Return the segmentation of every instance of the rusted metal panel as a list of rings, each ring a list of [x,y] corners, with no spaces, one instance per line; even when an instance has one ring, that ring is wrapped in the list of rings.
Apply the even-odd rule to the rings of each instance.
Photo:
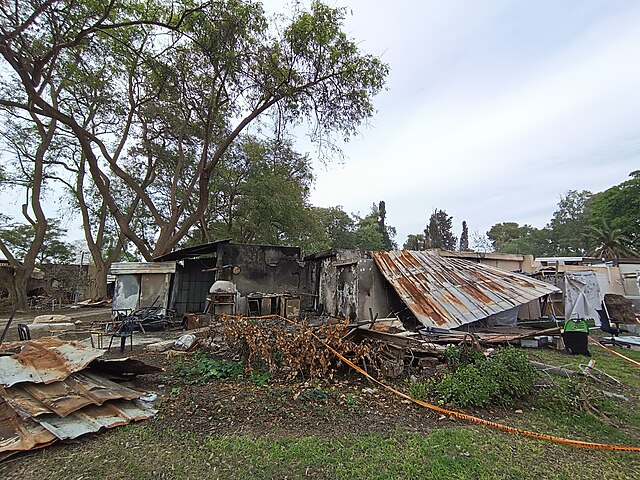
[[[88,405],[101,405],[107,401],[124,399],[131,400],[142,397],[143,393],[137,391],[111,381],[99,374],[89,372],[85,370],[71,375],[65,380],[44,385],[29,383],[14,385],[0,393],[21,417],[25,418],[54,413],[61,417],[66,416]]]
[[[48,413],[52,413],[48,407],[36,399],[28,392],[18,385],[6,389],[0,386],[0,397],[4,399],[11,408],[22,418],[28,418]]]
[[[38,417],[34,420],[61,440],[76,438],[87,433],[96,432],[103,428],[111,428],[128,424],[132,421],[138,421],[150,418],[158,412],[132,401],[113,401],[100,406],[88,406],[65,417],[60,417],[54,414],[44,415]]]
[[[30,418],[20,418],[14,410],[0,397],[0,462],[16,453],[43,447],[52,444],[58,439],[63,440],[76,438],[87,433],[96,432],[103,428],[111,428],[127,424],[131,422],[151,418],[157,411],[135,402],[122,400],[107,403],[101,406],[92,406],[86,407],[65,417],[60,417],[53,413],[39,416],[34,419]]]
[[[21,419],[11,407],[0,397],[0,461],[6,458],[11,454],[45,446],[54,442],[58,438],[36,422],[30,419]]]
[[[145,394],[109,380],[111,373],[100,373],[84,369],[104,353],[81,344],[66,342],[53,338],[44,338],[36,340],[6,344],[0,350],[0,434],[0,461],[16,453],[46,446],[59,439],[75,438],[86,433],[126,424],[132,421],[150,418],[157,412],[146,406],[140,400]],[[99,361],[97,367],[107,370],[114,369],[129,373],[142,370],[140,360],[123,359],[119,361]]]
[[[13,354],[0,356],[0,385],[8,387],[20,382],[49,383],[65,379],[72,373],[82,370],[91,362],[105,353],[101,350],[97,350],[79,343],[67,342],[54,338],[41,338],[41,339],[3,344],[2,352],[13,352]]]
[[[456,258],[447,258],[430,251],[404,251],[374,252],[373,257],[384,276],[392,285],[402,300],[423,325],[445,328],[456,328],[526,303],[547,294],[559,291],[556,287],[541,281],[493,267]]]

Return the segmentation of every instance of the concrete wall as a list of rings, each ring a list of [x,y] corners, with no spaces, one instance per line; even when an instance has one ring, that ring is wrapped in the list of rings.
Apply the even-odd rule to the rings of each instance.
[[[640,264],[628,264],[620,263],[619,266],[620,272],[622,279],[625,295],[635,297],[640,296]]]
[[[318,309],[329,315],[344,318],[348,316],[352,321],[361,320],[368,320],[372,317],[385,318],[391,313],[402,308],[398,297],[379,270],[373,259],[369,258],[367,254],[355,251],[338,251],[335,256],[321,259],[314,262],[317,267],[318,287]]]
[[[72,301],[74,293],[77,291],[78,295],[77,301],[81,301],[86,299],[97,298],[96,269],[94,265],[81,265],[46,264],[41,266],[44,277],[38,286],[41,287],[50,295],[58,297],[64,301]]]
[[[312,261],[316,266],[317,282],[315,286],[318,296],[317,309],[329,315],[343,317],[357,315],[357,276],[356,267],[358,260],[362,258],[362,254],[356,251],[336,250],[335,255]]]
[[[242,271],[237,275],[233,275],[233,279],[241,296],[256,292],[267,293],[283,293],[287,292],[296,293],[301,290],[301,280],[304,268],[300,258],[300,249],[296,247],[287,247],[256,245],[223,244],[219,246],[216,265],[218,268],[228,265],[238,265]]]
[[[449,251],[438,249],[438,254],[444,257],[457,258],[484,264],[502,269],[508,271],[521,271],[531,273],[537,270],[539,264],[534,259],[533,255],[525,255],[488,252],[472,252],[466,251],[462,252],[454,251]]]
[[[359,320],[370,319],[371,316],[379,318],[385,318],[406,308],[401,302],[397,294],[384,277],[375,263],[374,259],[363,259],[358,262],[358,300],[357,309]]]

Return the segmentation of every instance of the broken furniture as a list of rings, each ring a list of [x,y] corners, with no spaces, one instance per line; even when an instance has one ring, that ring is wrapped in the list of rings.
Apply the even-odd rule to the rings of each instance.
[[[286,293],[277,293],[267,294],[256,292],[247,295],[247,316],[253,316],[276,315],[291,319],[297,319],[300,314],[300,296]]]
[[[31,340],[30,330],[29,329],[29,325],[20,323],[21,324],[17,324],[17,329],[20,342],[21,341],[27,340]]]
[[[142,332],[165,330],[173,325],[172,317],[168,314],[163,313],[164,307],[151,305],[153,306],[143,307],[133,311],[127,309],[115,310],[115,321],[122,321],[128,318],[133,318],[134,326]]]

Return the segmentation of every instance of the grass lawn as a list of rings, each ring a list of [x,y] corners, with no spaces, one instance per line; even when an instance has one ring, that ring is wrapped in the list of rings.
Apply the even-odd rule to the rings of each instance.
[[[380,392],[379,397],[358,397],[359,386],[345,404],[331,403],[341,392],[329,393],[329,400],[294,400],[290,394],[278,396],[274,386],[244,387],[245,405],[255,410],[237,410],[223,421],[234,423],[223,431],[196,430],[189,426],[196,421],[214,417],[204,409],[211,390],[198,390],[197,407],[186,409],[171,403],[163,404],[160,408],[177,412],[170,422],[161,415],[154,420],[116,429],[24,455],[0,464],[0,478],[39,479],[72,479],[133,478],[137,479],[244,478],[374,478],[387,479],[436,478],[457,479],[510,478],[623,479],[640,478],[640,454],[580,449],[527,438],[447,419],[440,421],[436,415],[418,406],[403,404],[394,395]],[[587,380],[548,379],[553,386],[540,391],[511,409],[494,408],[469,412],[506,424],[545,433],[596,442],[640,445],[640,369],[592,345],[591,349],[597,367],[618,378],[625,386],[614,390]],[[531,358],[550,364],[572,368],[589,360],[585,357],[573,357],[552,350],[530,350]],[[250,423],[266,421],[266,433],[240,434],[234,428],[241,420]],[[380,418],[387,418],[392,408],[399,410],[399,418],[408,418],[404,423],[380,427]],[[299,412],[300,417],[289,431],[280,424],[286,416]],[[325,422],[346,425],[334,434],[324,429]],[[602,390],[623,395],[629,400],[607,397]],[[416,431],[415,422],[426,417],[432,418]],[[623,350],[630,357],[640,361],[640,352]],[[229,406],[242,399],[228,397],[221,402]],[[225,384],[213,382],[213,392],[220,392]],[[363,419],[356,424],[346,424],[355,415]],[[387,410],[375,410],[375,405],[387,402]],[[265,409],[264,398],[273,402],[272,409]],[[270,395],[253,398],[266,390]],[[322,409],[322,416],[310,413]],[[182,395],[191,387],[184,385]]]
[[[115,430],[80,443],[58,446],[31,455],[27,465],[20,465],[10,478],[34,479],[125,478],[148,479],[179,478],[377,478],[381,479],[438,478],[456,479],[513,478],[619,479],[640,478],[640,454],[580,450],[473,427],[442,428],[423,434],[396,432],[386,435],[374,434],[352,435],[335,438],[314,437],[270,438],[253,439],[245,436],[216,436],[185,434],[179,431],[157,429],[151,422]]]

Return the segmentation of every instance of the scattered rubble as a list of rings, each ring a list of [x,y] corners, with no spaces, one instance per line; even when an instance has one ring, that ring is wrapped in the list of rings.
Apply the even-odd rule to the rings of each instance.
[[[72,320],[70,316],[59,314],[53,314],[49,315],[40,315],[35,317],[32,324],[37,324],[66,323],[72,323]]]

